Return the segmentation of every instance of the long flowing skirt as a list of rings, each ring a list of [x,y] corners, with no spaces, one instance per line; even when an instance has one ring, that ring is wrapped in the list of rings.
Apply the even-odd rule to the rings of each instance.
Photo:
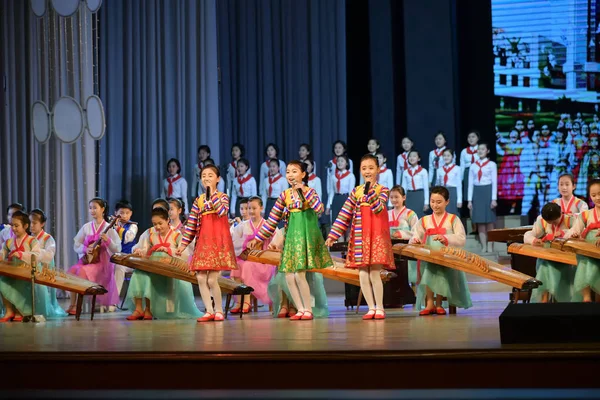
[[[196,240],[195,249],[190,265],[190,270],[195,271],[209,271],[232,270],[237,269],[237,265],[227,218],[219,216],[215,213],[202,215],[200,231]]]
[[[327,297],[324,286],[322,273],[314,272],[306,272],[306,278],[310,289],[313,315],[317,318],[327,317],[329,313]],[[276,316],[279,313],[280,309],[282,293],[285,293],[290,305],[294,303],[288,287],[285,275],[283,272],[278,272],[273,277],[269,283],[268,288],[268,294],[274,306],[274,312]]]
[[[574,281],[574,290],[579,293],[588,286],[596,293],[600,293],[600,260],[588,257],[577,255],[577,266]],[[592,230],[586,235],[585,241],[594,243],[597,239],[596,235],[599,230]]]
[[[278,269],[279,272],[293,272],[305,270],[320,269],[329,267],[333,265],[333,261],[327,248],[324,243],[323,237],[319,228],[317,214],[311,209],[297,212],[291,212],[288,225],[286,231],[285,240],[280,265]]]
[[[573,286],[575,276],[576,268],[570,265],[538,259],[536,263],[536,279],[540,280],[543,284],[542,286],[533,290],[531,302],[541,302],[543,293],[548,292],[558,302],[569,302],[574,301],[574,297],[578,297],[581,301],[581,295],[578,296],[574,293]]]
[[[448,304],[454,306],[461,308],[468,308],[472,307],[472,303],[465,272],[463,272],[440,265],[426,262],[421,262],[420,267],[421,279],[417,291],[417,302],[416,306],[417,310],[423,308],[425,304],[426,287],[429,287],[434,294],[441,295],[448,299]],[[433,248],[440,248],[444,245],[439,242],[435,241],[428,237],[427,244]]]
[[[394,256],[392,250],[388,214],[385,210],[375,215],[368,206],[361,206],[361,213],[362,219],[360,237],[357,234],[356,229],[352,229],[346,262],[346,267],[353,268],[367,267],[371,265],[381,265],[387,269],[395,269],[395,265]],[[357,261],[357,251],[362,251],[362,260]],[[353,228],[355,227],[356,221],[353,221]],[[356,242],[362,241],[362,246]]]
[[[110,261],[108,252],[103,249],[100,253],[99,263],[95,264],[83,264],[81,260],[75,265],[70,268],[68,272],[103,286],[108,291],[106,294],[97,296],[97,304],[105,306],[115,305],[119,303],[119,297],[114,276],[114,266]]]
[[[239,269],[238,271],[232,271],[232,274],[239,271],[242,282],[246,285],[253,288],[254,290],[252,294],[264,304],[270,304],[271,300],[268,293],[268,287],[269,283],[278,269],[274,266],[255,262],[241,260],[238,265]]]
[[[128,308],[133,309],[135,308],[134,298],[146,299],[150,300],[150,308],[153,316],[159,319],[190,319],[199,317],[202,314],[195,304],[193,289],[191,283],[139,270],[135,270],[131,278],[127,296],[127,300]],[[153,255],[150,259],[160,259],[166,257],[161,255]],[[143,304],[145,307],[145,300],[143,300]]]

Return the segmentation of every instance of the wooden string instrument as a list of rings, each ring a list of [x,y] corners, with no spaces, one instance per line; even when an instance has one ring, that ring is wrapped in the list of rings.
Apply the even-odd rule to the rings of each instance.
[[[595,243],[591,243],[586,241],[582,239],[555,239],[551,244],[551,248],[570,252],[576,254],[593,258],[600,259],[600,248],[596,247]]]
[[[558,249],[519,243],[512,243],[508,248],[508,253],[517,254],[539,259],[560,263],[576,266],[577,262],[575,254],[563,251]]]
[[[101,236],[109,231],[116,223],[120,218],[119,216],[115,216],[106,228],[102,232],[100,236],[91,246],[92,250],[90,253],[86,253],[82,258],[83,264],[94,264],[99,262],[100,250],[100,245],[102,240]]]
[[[488,241],[493,242],[505,242],[503,243],[512,242],[516,242],[523,243],[523,238],[525,233],[533,229],[533,226],[520,226],[522,227],[511,228],[495,229],[488,231]]]
[[[503,266],[460,248],[448,247],[443,247],[438,250],[433,249],[426,245],[406,244],[395,244],[393,248],[394,253],[409,259],[419,260],[440,265],[499,282],[518,289],[531,289],[540,286],[541,282],[530,276]]]

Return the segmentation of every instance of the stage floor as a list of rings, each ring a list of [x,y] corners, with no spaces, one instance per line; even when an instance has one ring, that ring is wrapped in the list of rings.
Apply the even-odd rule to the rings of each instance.
[[[501,345],[498,318],[508,303],[508,293],[490,293],[473,293],[474,307],[468,310],[459,309],[457,315],[419,317],[412,307],[387,310],[387,320],[361,320],[365,307],[357,314],[343,307],[343,297],[329,297],[331,314],[329,318],[310,321],[292,321],[272,318],[267,307],[260,307],[258,313],[246,314],[243,319],[232,315],[222,323],[198,323],[194,320],[125,321],[128,312],[98,314],[92,322],[86,313],[78,323],[72,318],[38,323],[16,323],[0,324],[0,362],[11,367],[4,381],[7,389],[91,389],[154,389],[158,390],[233,389],[328,389],[539,388],[600,387],[596,374],[600,357],[600,344]],[[32,370],[50,372],[37,375],[35,381],[27,377]],[[291,377],[296,374],[310,374],[306,381]],[[213,376],[217,379],[190,379],[191,376]],[[110,380],[97,378],[110,373]],[[375,379],[362,379],[365,375]],[[279,375],[289,378],[275,379]]]

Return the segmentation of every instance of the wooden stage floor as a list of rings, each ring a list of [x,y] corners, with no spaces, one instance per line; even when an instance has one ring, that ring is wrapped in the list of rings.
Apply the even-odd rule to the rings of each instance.
[[[358,315],[342,306],[342,297],[330,297],[331,317],[312,321],[293,321],[272,318],[265,306],[256,314],[248,314],[241,320],[236,315],[221,323],[197,323],[193,320],[125,321],[128,312],[100,314],[91,322],[85,314],[79,322],[73,319],[53,320],[37,324],[14,323],[0,324],[0,362],[11,364],[11,388],[65,389],[74,385],[79,388],[102,387],[97,378],[98,374],[111,374],[110,384],[116,388],[195,389],[247,388],[264,389],[279,385],[303,385],[296,379],[275,380],[277,374],[289,375],[301,370],[310,375],[304,384],[313,389],[336,388],[374,389],[420,388],[595,387],[600,385],[596,374],[600,352],[600,344],[527,345],[500,345],[498,317],[507,305],[507,293],[474,293],[474,308],[459,311],[457,315],[418,317],[412,307],[389,310],[385,321],[361,321],[362,309]],[[59,372],[62,377],[74,376],[78,379],[39,379],[33,382],[27,377],[30,369]],[[220,376],[215,380],[189,379],[190,374],[201,376],[205,374]],[[364,370],[375,378],[370,380],[363,378]]]

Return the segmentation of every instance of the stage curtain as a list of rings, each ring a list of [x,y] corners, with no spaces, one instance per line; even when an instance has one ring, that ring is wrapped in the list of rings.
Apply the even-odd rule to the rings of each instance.
[[[137,1],[105,0],[100,11],[100,95],[106,108],[107,132],[100,145],[100,193],[107,197],[112,207],[121,197],[130,200],[135,208],[133,220],[143,222],[141,229],[148,227],[151,201],[162,194],[162,183],[166,175],[166,161],[174,156],[182,163],[182,174],[188,183],[188,198],[192,200],[191,193],[194,180],[193,167],[197,160],[197,146],[208,143],[218,164],[220,142],[219,135],[216,9],[215,0],[195,0],[165,1],[159,0]]]
[[[86,31],[91,38],[91,14],[84,10],[67,19],[58,17],[48,2],[48,12],[44,18],[36,18],[30,10],[29,1],[5,0],[0,3],[0,76],[5,78],[0,97],[0,201],[1,219],[4,223],[6,207],[13,202],[22,202],[27,209],[42,208],[48,216],[46,231],[54,236],[57,245],[56,264],[59,269],[66,269],[77,261],[73,247],[73,238],[81,226],[88,221],[88,202],[95,194],[95,165],[94,142],[86,133],[74,144],[62,144],[53,134],[47,143],[41,144],[34,138],[31,125],[30,110],[34,101],[43,100],[51,111],[54,103],[60,96],[71,96],[81,103],[92,91],[91,62],[80,66],[76,61],[80,54],[90,54],[91,42],[83,37]]]
[[[325,186],[325,165],[332,155],[332,144],[337,139],[346,140],[346,103],[345,2],[341,0],[222,0],[217,3],[221,99],[221,155],[224,164],[230,159],[230,147],[235,141],[244,144],[255,176],[259,173],[258,164],[264,161],[264,146],[272,141],[280,147],[280,158],[287,161],[298,158],[298,146],[305,141],[312,145],[317,168],[316,172]]]

